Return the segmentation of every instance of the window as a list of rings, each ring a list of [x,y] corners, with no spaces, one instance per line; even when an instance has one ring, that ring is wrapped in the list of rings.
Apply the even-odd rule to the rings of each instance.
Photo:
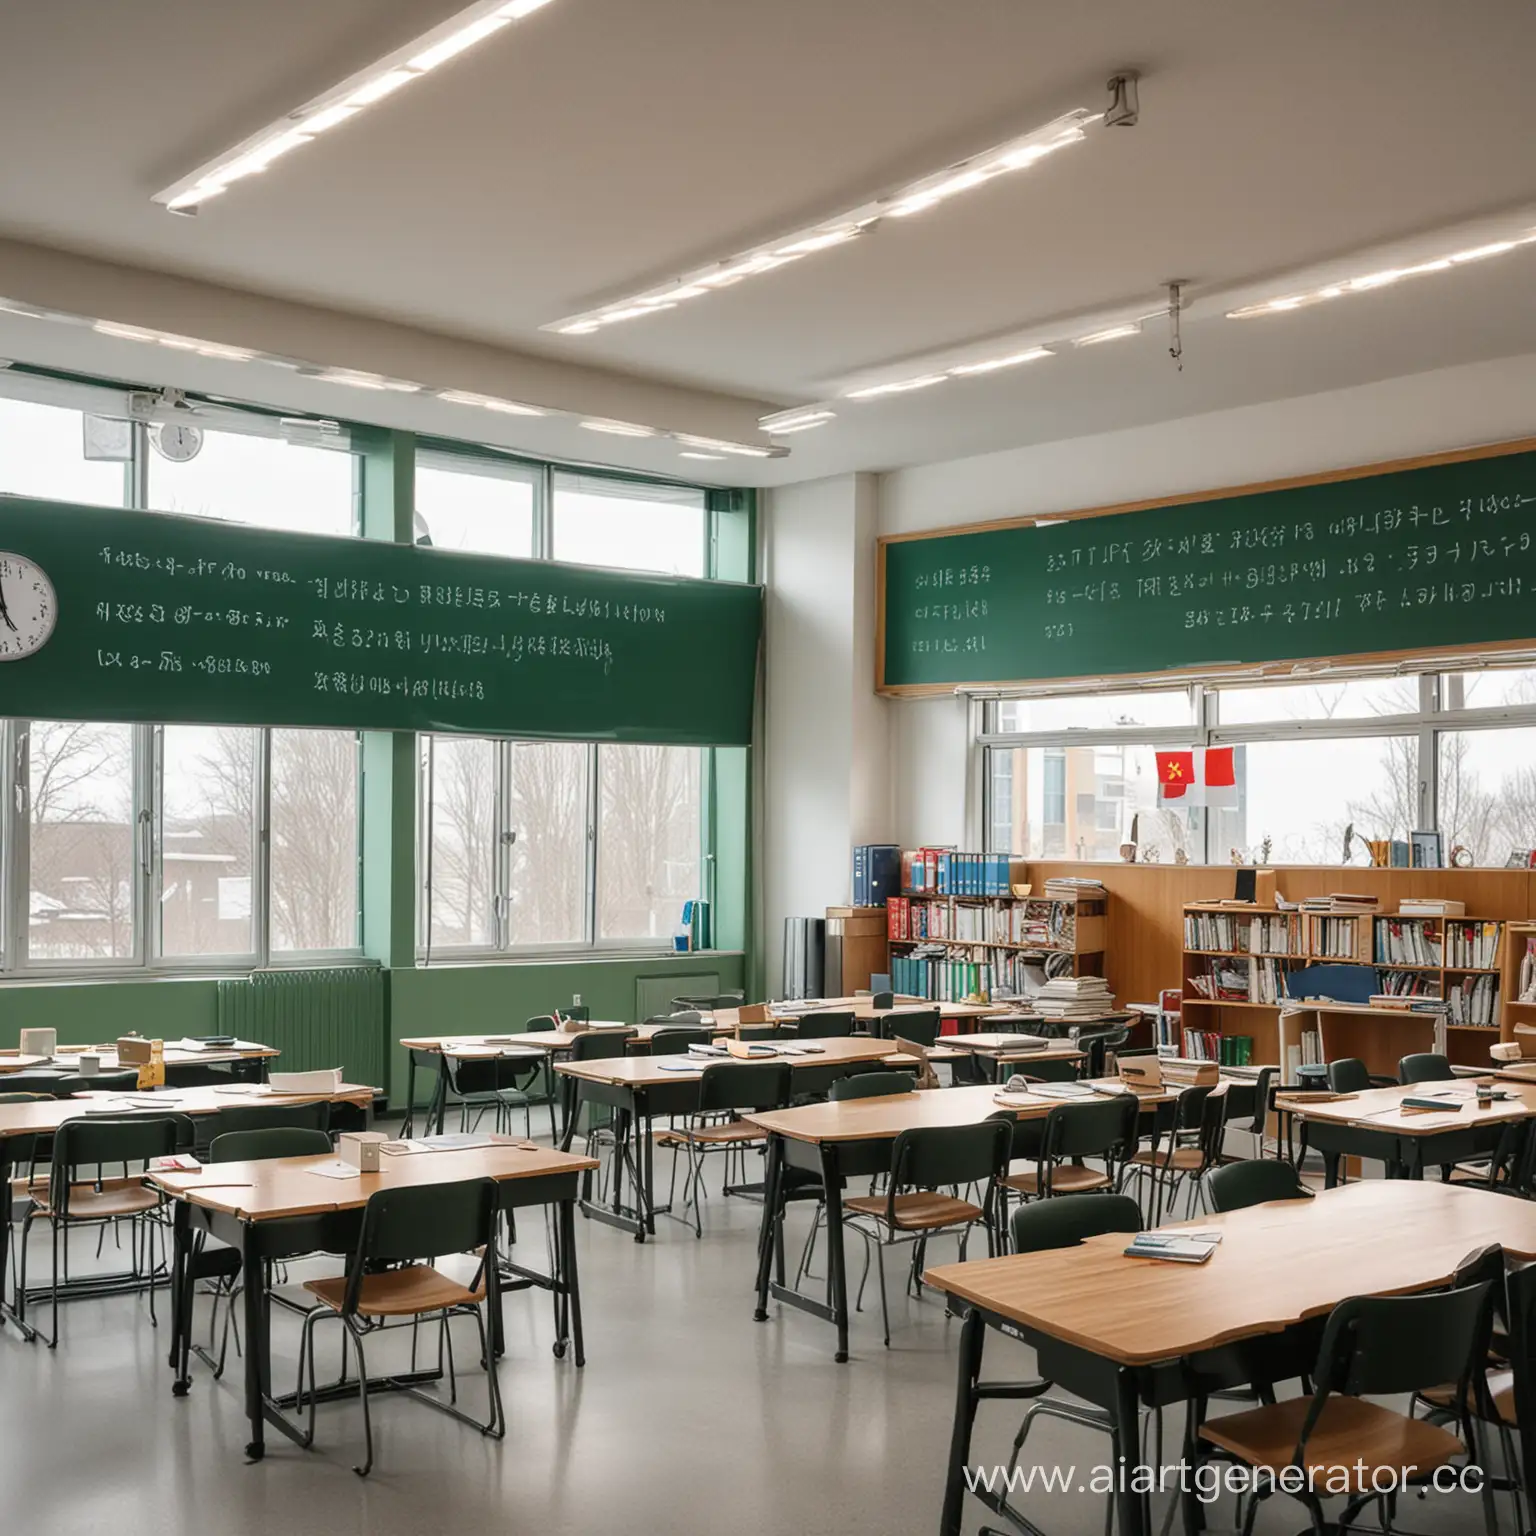
[[[116,460],[102,461],[86,457],[87,429],[100,427],[99,419],[71,409],[0,397],[0,493],[12,494],[107,506],[123,506],[127,501],[128,479],[126,463],[129,430],[125,424],[106,424],[117,428]]]
[[[358,776],[359,741],[355,733],[317,730],[273,730],[270,739],[270,810],[269,814],[271,947],[274,952],[341,951],[359,947]]]
[[[655,485],[558,472],[553,475],[553,557],[557,561],[697,577],[705,576],[705,493],[691,488]]]
[[[692,749],[651,746],[608,746],[598,749],[600,784],[598,829],[597,906],[600,939],[636,939],[668,945],[686,900],[700,896],[700,751]]]
[[[148,432],[147,478],[149,508],[297,532],[348,536],[356,532],[355,456],[344,450],[290,443],[280,438],[213,429],[203,430],[202,446],[195,456],[181,463],[166,457],[159,447],[159,427]]]
[[[416,542],[430,541],[431,547],[531,559],[535,554],[535,493],[540,477],[534,469],[493,461],[462,458],[446,454],[424,453],[418,456],[415,479]]]
[[[508,741],[439,736],[423,738],[421,765],[421,935],[429,956],[601,945],[669,948],[685,901],[702,895],[702,750],[691,748]]]
[[[981,742],[988,756],[985,817],[992,848],[1034,858],[1113,859],[1134,830],[1143,858],[1227,864],[1235,855],[1247,862],[1333,865],[1369,861],[1369,843],[1405,842],[1413,831],[1438,827],[1447,859],[1459,849],[1477,866],[1501,866],[1536,849],[1536,669],[1513,665],[1466,672],[1364,675],[1275,684],[1201,684],[1183,692],[1120,693],[995,701],[986,706]],[[1158,803],[1156,752],[1229,745],[1233,750],[1236,803],[1204,809]]]

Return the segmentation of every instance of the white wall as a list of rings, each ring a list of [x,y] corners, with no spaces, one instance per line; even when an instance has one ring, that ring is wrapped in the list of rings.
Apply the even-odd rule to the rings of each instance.
[[[874,694],[876,488],[872,477],[857,474],[776,490],[766,497],[762,567],[767,588],[765,726],[759,859],[765,975],[770,991],[777,993],[781,982],[783,922],[787,916],[815,916],[850,899],[851,848],[857,842],[891,840],[890,750],[887,730],[888,703]]]
[[[1092,508],[1336,469],[1536,435],[1536,355],[1525,355],[1112,433],[909,469],[880,477],[880,532],[887,535],[1020,516]],[[971,734],[964,705],[951,698],[890,702],[895,838],[904,844],[965,843],[980,833],[977,809],[967,818],[967,776]]]

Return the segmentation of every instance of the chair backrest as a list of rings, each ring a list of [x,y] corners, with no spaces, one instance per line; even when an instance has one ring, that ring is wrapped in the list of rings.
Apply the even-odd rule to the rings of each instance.
[[[649,1016],[643,1022],[650,1025],[679,1026],[697,1025],[702,1023],[702,1013],[696,1009],[683,1009]]]
[[[0,1104],[15,1104],[29,1102],[45,1102],[52,1096],[47,1094],[27,1092],[9,1092],[0,1094]]]
[[[1071,1198],[1039,1201],[1021,1206],[1011,1219],[1012,1249],[1017,1254],[1046,1251],[1073,1246],[1088,1237],[1113,1233],[1136,1234],[1142,1230],[1143,1222],[1137,1202],[1129,1196],[1118,1194],[1080,1194]]]
[[[1218,1212],[1233,1211],[1273,1201],[1311,1198],[1311,1192],[1302,1182],[1290,1164],[1281,1160],[1255,1159],[1218,1166],[1207,1175],[1206,1187],[1213,1207]]]
[[[899,1134],[893,1146],[890,1185],[892,1199],[905,1188],[927,1189],[995,1180],[1006,1168],[1013,1145],[1009,1126],[991,1119],[969,1125],[910,1129]]]
[[[1429,1294],[1393,1297],[1354,1297],[1334,1308],[1324,1332],[1315,1374],[1319,1397],[1329,1392],[1358,1396],[1398,1396],[1453,1382],[1466,1386],[1475,1365],[1486,1353],[1491,1317],[1492,1282],[1486,1281]]]
[[[59,1191],[64,1191],[62,1207],[56,1203],[53,1208],[66,1217],[77,1168],[107,1164],[143,1162],[175,1153],[184,1136],[190,1145],[186,1122],[181,1118],[143,1115],[67,1121],[54,1132],[50,1184],[55,1202]]]
[[[736,1031],[736,1038],[745,1042],[760,1041],[769,1041],[782,1038],[782,1034],[774,1025],[765,1026],[739,1026]]]
[[[894,1012],[887,1015],[884,1021],[884,1031],[887,1038],[904,1040],[927,1047],[933,1046],[938,1040],[941,1024],[941,1012],[937,1009],[908,1012]]]
[[[209,1149],[209,1162],[216,1163],[250,1161],[277,1158],[324,1155],[332,1151],[331,1139],[322,1129],[292,1125],[278,1125],[222,1132],[214,1136]]]
[[[1379,974],[1374,966],[1357,964],[1321,964],[1282,972],[1285,994],[1288,999],[1325,998],[1335,1002],[1365,1004],[1382,989]]]
[[[1404,1085],[1450,1081],[1456,1078],[1447,1057],[1437,1053],[1418,1053],[1402,1058],[1399,1064],[1399,1080]]]
[[[208,1132],[210,1141],[222,1135],[271,1128],[301,1128],[324,1133],[328,1130],[331,1106],[325,1100],[313,1104],[283,1105],[232,1104],[221,1107],[213,1117],[213,1122]]]
[[[1331,1091],[1337,1093],[1357,1093],[1369,1090],[1371,1086],[1369,1072],[1364,1061],[1354,1058],[1343,1058],[1327,1064],[1328,1087]]]
[[[738,1008],[744,1004],[745,994],[741,991],[733,991],[720,994],[676,997],[672,999],[672,1007],[676,1010],[709,1010]]]
[[[1536,1487],[1536,1264],[1525,1268],[1511,1270],[1506,1277],[1506,1290],[1510,1362],[1512,1367],[1515,1405],[1520,1434],[1523,1486],[1528,1489]]]
[[[798,1022],[795,1033],[798,1039],[810,1040],[843,1037],[853,1034],[857,1023],[856,1015],[852,1012],[829,1012],[803,1016]]]
[[[700,1082],[698,1108],[701,1113],[724,1111],[761,1111],[785,1107],[791,1096],[791,1067],[784,1061],[758,1062],[723,1061],[705,1066]]]
[[[1105,1097],[1102,1101],[1058,1104],[1047,1115],[1041,1155],[1044,1160],[1098,1156],[1117,1157],[1135,1137],[1140,1110],[1139,1101],[1133,1093]]]
[[[872,1071],[852,1075],[836,1080],[830,1085],[829,1099],[833,1102],[904,1094],[913,1091],[913,1074],[903,1071]]]
[[[1077,1045],[1086,1052],[1085,1075],[1091,1078],[1103,1077],[1107,1070],[1107,1059],[1109,1052],[1127,1043],[1129,1039],[1129,1029],[1124,1026],[1115,1026],[1107,1029],[1103,1028],[1077,1031],[1075,1037]]]
[[[1267,1128],[1271,1087],[1278,1074],[1278,1068],[1267,1066],[1261,1068],[1255,1081],[1254,1104],[1254,1114],[1250,1129],[1253,1134],[1261,1137],[1266,1134]]]
[[[569,1021],[590,1022],[591,1016],[591,1008],[587,1005],[571,1005],[560,1010],[561,1017]]]
[[[621,1058],[627,1054],[627,1042],[634,1037],[634,1030],[602,1030],[579,1033],[573,1038],[569,1057],[573,1061],[588,1061]]]
[[[649,1046],[652,1056],[659,1056],[685,1054],[691,1045],[708,1045],[712,1039],[712,1029],[703,1026],[661,1027],[651,1037]]]
[[[1007,1075],[1021,1075],[1032,1081],[1046,1083],[1055,1083],[1077,1081],[1079,1077],[1079,1061],[1058,1058],[1035,1061],[1026,1059],[1008,1064]]]
[[[540,1070],[546,1058],[539,1048],[532,1048],[520,1054],[457,1058],[445,1055],[443,1059],[448,1073],[449,1085],[454,1093],[461,1096],[493,1093],[499,1090],[516,1087],[521,1079]]]
[[[552,1015],[544,1015],[527,1019],[525,1029],[530,1032],[555,1030],[559,1027],[557,1019]]]
[[[495,1263],[496,1219],[499,1192],[491,1179],[472,1179],[452,1183],[396,1187],[375,1192],[368,1201],[357,1246],[350,1262],[343,1312],[354,1313],[363,1280],[370,1267],[382,1262],[403,1262],[432,1259],[444,1255],[482,1250],[480,1274]]]

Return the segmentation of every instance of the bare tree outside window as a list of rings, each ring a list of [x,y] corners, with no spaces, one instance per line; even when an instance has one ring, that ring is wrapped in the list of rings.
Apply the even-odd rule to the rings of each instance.
[[[271,733],[270,916],[272,949],[284,952],[349,949],[358,944],[358,740],[351,732],[282,730]]]
[[[440,736],[433,739],[432,795],[429,824],[432,890],[430,938],[433,946],[493,945],[498,938],[495,914],[496,744],[482,739]]]
[[[570,743],[515,743],[510,747],[509,822],[517,837],[511,851],[511,942],[528,945],[580,943],[585,936],[587,781],[588,747]]]
[[[697,749],[624,745],[599,748],[598,882],[597,887],[598,937],[608,939],[668,939],[680,921],[683,902],[700,894],[700,753]]]

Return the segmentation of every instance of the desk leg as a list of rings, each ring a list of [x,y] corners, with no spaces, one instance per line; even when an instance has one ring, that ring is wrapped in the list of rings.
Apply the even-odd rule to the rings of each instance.
[[[846,1363],[848,1359],[849,1314],[847,1297],[845,1232],[843,1223],[842,1178],[839,1169],[835,1141],[822,1144],[823,1177],[825,1193],[829,1274],[834,1315],[837,1331],[836,1363]]]
[[[183,1199],[173,1202],[173,1253],[171,1283],[172,1328],[169,1364],[176,1375],[172,1390],[174,1396],[185,1396],[190,1388],[189,1362],[193,1306],[192,1286],[190,1279],[191,1216],[189,1203]]]
[[[437,1082],[434,1098],[435,1114],[435,1134],[442,1135],[445,1131],[446,1110],[448,1091],[448,1075],[445,1058],[439,1054],[437,1061]],[[429,1134],[434,1128],[433,1123],[429,1117]]]
[[[559,1234],[563,1326],[561,1330],[562,1336],[556,1351],[558,1357],[564,1353],[565,1333],[569,1331],[576,1367],[583,1367],[585,1363],[584,1342],[575,1236],[574,1201],[559,1201],[557,1212],[557,1223]]]
[[[245,1397],[251,1438],[246,1447],[246,1455],[252,1461],[260,1461],[264,1455],[265,1404],[268,1393],[270,1370],[269,1312],[266,1294],[266,1272],[257,1241],[257,1223],[246,1222],[243,1229],[242,1256],[243,1306],[246,1335],[245,1350]]]
[[[1116,1372],[1116,1400],[1112,1411],[1121,1464],[1117,1470],[1121,1482],[1116,1494],[1118,1536],[1147,1536],[1149,1528],[1147,1495],[1135,1491],[1135,1475],[1140,1459],[1139,1397],[1134,1376],[1130,1371],[1122,1369]]]
[[[654,1132],[647,1094],[637,1090],[635,1098],[635,1117],[638,1153],[636,1175],[640,1185],[637,1202],[645,1231],[649,1236],[655,1236],[654,1157]]]
[[[411,1139],[414,1129],[414,1097],[416,1073],[415,1051],[407,1049],[406,1105],[405,1116],[401,1131],[401,1139]]]
[[[940,1531],[940,1536],[959,1536],[966,1488],[965,1473],[968,1464],[972,1433],[978,1400],[977,1392],[985,1340],[985,1328],[979,1311],[972,1308],[966,1318],[961,1335],[956,1398]]]
[[[783,1158],[783,1140],[778,1134],[770,1135],[766,1155],[763,1212],[759,1241],[756,1307],[753,1320],[761,1322],[768,1319],[766,1307],[770,1278],[770,1269],[783,1217],[780,1195]]]
[[[1339,1187],[1339,1177],[1341,1160],[1340,1153],[1325,1151],[1320,1154],[1323,1162],[1325,1185],[1325,1189],[1331,1190]]]

